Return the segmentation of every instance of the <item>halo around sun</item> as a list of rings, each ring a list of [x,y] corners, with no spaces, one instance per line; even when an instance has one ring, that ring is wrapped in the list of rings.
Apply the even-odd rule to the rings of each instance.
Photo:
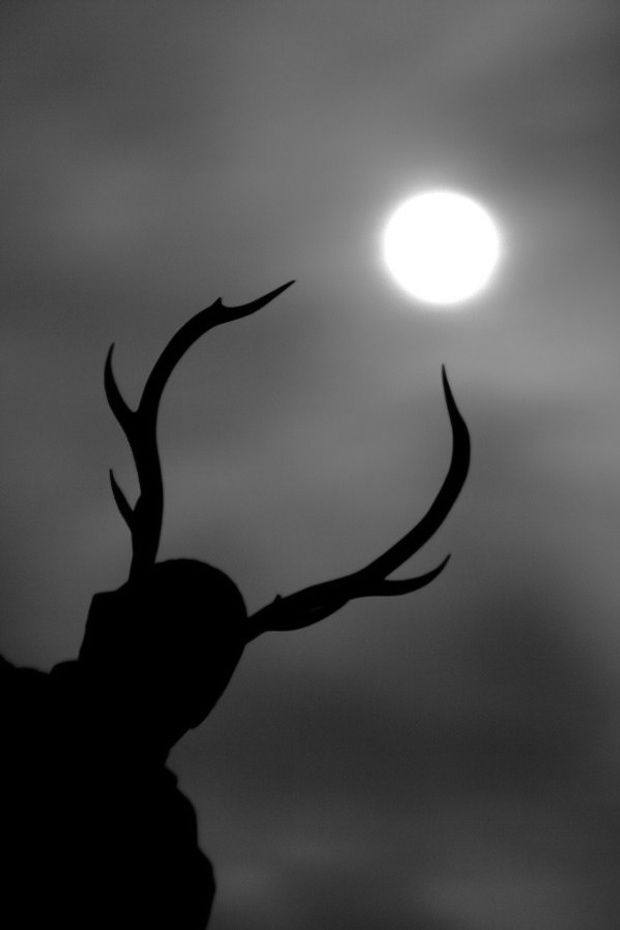
[[[434,190],[418,194],[401,203],[390,216],[384,229],[382,243],[385,264],[399,285],[408,293],[421,302],[438,306],[450,306],[469,300],[488,285],[497,267],[501,253],[501,241],[498,229],[490,214],[481,204],[464,194],[448,190]]]

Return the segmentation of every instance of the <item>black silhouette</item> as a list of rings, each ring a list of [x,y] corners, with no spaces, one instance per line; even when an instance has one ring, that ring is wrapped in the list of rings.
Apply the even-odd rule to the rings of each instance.
[[[105,389],[111,407],[129,441],[139,477],[140,495],[132,508],[111,473],[112,488],[117,505],[131,532],[133,553],[128,581],[115,591],[94,595],[78,660],[59,664],[49,673],[16,668],[0,658],[4,786],[1,831],[4,858],[2,892],[2,914],[15,913],[11,927],[36,928],[57,924],[65,928],[165,927],[177,930],[202,930],[207,926],[215,889],[211,865],[199,847],[194,809],[177,788],[175,777],[165,764],[169,751],[185,732],[203,722],[225,689],[247,643],[265,631],[301,629],[323,619],[356,597],[406,594],[428,584],[443,570],[448,558],[427,574],[404,580],[386,579],[427,541],[445,519],[462,487],[469,467],[469,436],[443,371],[443,387],[454,440],[449,471],[433,503],[419,523],[388,550],[360,570],[277,599],[249,617],[240,591],[223,572],[195,560],[156,561],[163,514],[163,487],[156,435],[158,406],[168,378],[187,349],[210,328],[254,313],[286,289],[291,282],[246,305],[229,309],[219,300],[189,320],[170,340],[149,375],[137,410],[130,409],[119,392],[111,367],[112,348],[105,365]]]

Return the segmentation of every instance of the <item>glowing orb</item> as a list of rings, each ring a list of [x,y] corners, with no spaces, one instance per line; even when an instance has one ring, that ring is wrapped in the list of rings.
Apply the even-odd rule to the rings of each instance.
[[[403,202],[389,218],[383,234],[383,255],[386,265],[397,282],[413,297],[429,304],[447,306],[465,301],[482,291],[489,282],[500,259],[501,245],[499,232],[489,213],[479,203],[467,196],[453,191],[437,190],[418,194]]]

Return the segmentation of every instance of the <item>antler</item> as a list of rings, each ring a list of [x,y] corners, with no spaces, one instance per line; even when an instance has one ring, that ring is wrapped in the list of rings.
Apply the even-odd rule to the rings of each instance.
[[[251,302],[237,307],[225,307],[220,297],[210,306],[199,312],[184,324],[169,341],[157,360],[147,380],[137,410],[132,410],[125,401],[118,387],[112,368],[113,343],[109,350],[104,369],[104,386],[109,405],[128,439],[138,474],[140,493],[135,506],[131,506],[110,470],[110,479],[114,498],[120,512],[131,532],[133,553],[129,578],[134,579],[155,562],[161,534],[163,511],[163,484],[156,432],[158,409],[164,388],[173,370],[182,357],[199,338],[212,328],[250,315],[262,308],[294,283],[290,281],[278,288]]]
[[[467,475],[470,461],[470,439],[467,427],[454,401],[444,366],[442,366],[442,383],[452,431],[452,455],[448,472],[440,489],[425,515],[410,531],[385,552],[362,569],[335,579],[308,587],[285,597],[277,596],[273,602],[249,617],[248,642],[265,632],[301,629],[325,618],[353,599],[370,596],[393,596],[412,592],[426,585],[438,576],[448,562],[449,555],[432,571],[410,579],[390,580],[386,578],[423,546],[434,534],[446,518],[461,490]]]

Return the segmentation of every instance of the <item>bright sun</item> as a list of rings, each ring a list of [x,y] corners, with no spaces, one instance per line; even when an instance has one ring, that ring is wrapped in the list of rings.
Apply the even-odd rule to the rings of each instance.
[[[439,306],[453,305],[467,300],[484,289],[491,279],[500,258],[501,246],[499,231],[489,213],[478,202],[463,194],[446,190],[436,190],[418,194],[400,204],[389,218],[383,233],[383,256],[388,269],[399,284],[411,295],[420,301]]]

